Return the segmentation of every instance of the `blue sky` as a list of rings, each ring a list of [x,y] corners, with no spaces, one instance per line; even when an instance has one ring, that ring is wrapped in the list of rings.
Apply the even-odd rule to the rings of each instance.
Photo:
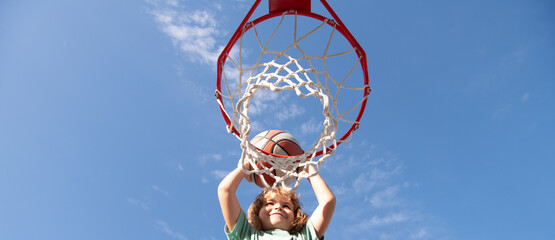
[[[252,4],[251,0],[179,1],[175,0],[119,1],[23,1],[0,1],[0,239],[226,239],[215,189],[222,177],[236,166],[240,153],[239,141],[225,130],[224,123],[213,96],[216,78],[215,58]],[[481,239],[551,239],[555,237],[554,177],[555,143],[555,3],[551,1],[334,1],[330,4],[366,51],[372,90],[361,126],[351,141],[341,146],[335,155],[324,163],[321,173],[337,196],[338,206],[325,239],[435,239],[458,240]],[[246,209],[260,189],[252,184],[242,184],[238,193],[242,206]],[[316,201],[307,182],[298,189],[306,211],[314,209]],[[321,10],[319,1],[313,1],[314,12]]]

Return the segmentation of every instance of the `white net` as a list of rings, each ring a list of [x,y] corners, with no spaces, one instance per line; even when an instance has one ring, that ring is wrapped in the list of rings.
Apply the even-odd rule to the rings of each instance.
[[[244,27],[240,38],[226,57],[226,61],[221,63],[223,84],[222,90],[216,92],[217,96],[221,96],[220,107],[230,121],[227,127],[228,132],[236,130],[241,141],[242,155],[238,163],[246,173],[262,175],[266,174],[274,177],[275,183],[267,182],[264,177],[260,178],[265,187],[271,188],[279,185],[289,189],[298,187],[301,180],[310,176],[304,169],[309,165],[314,165],[318,172],[322,163],[334,153],[338,143],[349,141],[351,137],[350,132],[358,127],[359,110],[363,110],[363,103],[368,95],[369,87],[364,82],[361,63],[361,54],[357,54],[358,49],[349,44],[340,34],[336,34],[336,23],[329,19],[312,21],[312,24],[299,24],[299,16],[293,12],[284,12],[282,16],[262,27],[250,22]],[[265,153],[250,144],[249,139],[253,123],[249,115],[249,109],[253,111],[252,104],[256,96],[278,93],[283,94],[290,91],[299,99],[316,99],[321,106],[318,111],[313,105],[305,108],[320,113],[323,119],[316,125],[319,129],[311,146],[304,154],[286,158]],[[342,136],[337,136],[338,129],[348,133]],[[261,28],[272,29],[264,34]],[[287,99],[286,104],[296,100]],[[255,164],[260,161],[267,164]],[[260,54],[252,54],[257,50]]]

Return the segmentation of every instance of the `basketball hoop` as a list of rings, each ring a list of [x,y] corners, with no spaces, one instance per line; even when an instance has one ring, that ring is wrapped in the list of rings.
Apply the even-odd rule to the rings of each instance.
[[[228,131],[240,139],[243,152],[239,164],[246,173],[267,174],[277,170],[285,171],[285,175],[277,178],[271,186],[264,181],[264,185],[269,188],[280,185],[289,189],[297,187],[302,178],[310,177],[305,171],[297,172],[299,168],[314,165],[318,171],[325,159],[333,154],[338,145],[351,139],[353,133],[358,127],[366,105],[367,98],[370,92],[366,56],[364,51],[325,0],[320,1],[331,16],[331,19],[311,12],[310,0],[269,0],[269,13],[248,22],[261,0],[257,0],[247,14],[218,58],[217,69],[217,84],[216,97]],[[292,91],[300,98],[316,98],[322,106],[322,122],[320,135],[313,145],[301,155],[288,157],[275,155],[259,150],[248,142],[251,129],[251,123],[248,111],[252,98],[261,90],[268,90],[274,92]],[[260,55],[251,62],[246,61],[246,55],[252,55],[244,44],[249,36],[257,44],[256,49],[260,50]],[[318,40],[327,39],[320,36],[329,32],[328,40],[324,41],[318,55],[308,52],[306,45],[313,47],[309,39]],[[292,42],[275,48],[272,43],[284,44],[280,37],[284,30],[292,38]],[[331,72],[332,68],[350,61],[354,64],[342,66],[341,74]],[[270,164],[261,168],[255,163],[260,160]],[[338,126],[346,132],[340,137],[337,136]],[[342,51],[334,52],[337,41],[345,44],[336,48]],[[271,21],[272,28],[258,26]],[[340,33],[344,40],[336,41],[336,32]],[[247,161],[255,169],[248,169],[244,166]],[[351,100],[355,93],[360,94],[358,100]],[[304,22],[312,21],[306,31]],[[266,33],[262,29],[275,29]],[[291,179],[295,179],[295,183],[291,185]],[[353,59],[348,61],[342,61],[346,58]]]

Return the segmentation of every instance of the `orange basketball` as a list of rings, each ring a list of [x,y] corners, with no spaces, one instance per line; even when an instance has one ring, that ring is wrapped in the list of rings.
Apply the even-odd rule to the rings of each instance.
[[[261,133],[254,137],[250,142],[254,146],[263,151],[267,153],[271,153],[275,155],[286,156],[293,156],[300,155],[304,153],[297,140],[290,134],[286,132],[279,130],[269,130]],[[272,185],[276,182],[274,176],[283,176],[283,172],[274,170],[271,175],[267,174],[261,174],[268,185]],[[263,188],[265,187],[260,178],[259,174],[253,174],[252,178],[255,183],[259,186]],[[258,169],[270,168],[271,165],[261,160],[256,162]],[[282,159],[286,161],[287,157]]]

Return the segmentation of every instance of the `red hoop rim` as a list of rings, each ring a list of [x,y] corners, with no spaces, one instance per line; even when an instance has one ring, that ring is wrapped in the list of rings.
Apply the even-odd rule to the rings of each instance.
[[[247,31],[254,26],[266,20],[276,17],[282,16],[286,10],[282,11],[273,11],[252,21],[248,22],[255,9],[257,8],[261,0],[255,2],[219,56],[217,62],[217,83],[216,98],[219,103],[219,107],[226,124],[236,136],[241,137],[237,129],[231,124],[231,120],[227,114],[220,92],[222,79],[223,69],[227,56],[240,37],[243,31]],[[335,23],[335,28],[346,38],[353,48],[360,59],[360,64],[362,68],[364,80],[364,88],[363,99],[360,105],[360,109],[358,114],[352,125],[338,141],[336,145],[331,145],[326,147],[326,151],[332,151],[353,133],[359,126],[359,122],[365,110],[367,102],[367,97],[371,91],[369,84],[368,68],[366,56],[366,53],[337,15],[325,0],[320,0],[332,17],[332,19]],[[298,12],[293,5],[291,12],[286,12],[285,15],[299,15],[309,17],[324,22],[327,18],[318,14],[311,12],[309,7],[308,12],[301,9]],[[275,155],[261,150],[260,151],[266,154],[278,157],[292,157],[288,156]],[[325,150],[320,150],[313,157],[321,156]],[[333,22],[327,21],[326,23],[334,28]]]

